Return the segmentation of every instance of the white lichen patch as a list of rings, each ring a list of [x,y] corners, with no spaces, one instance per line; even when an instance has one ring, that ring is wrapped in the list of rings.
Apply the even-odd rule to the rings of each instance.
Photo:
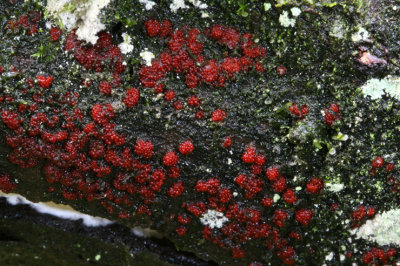
[[[284,27],[294,27],[296,22],[296,20],[292,18],[289,18],[289,13],[287,11],[283,11],[279,18],[279,23]]]
[[[366,41],[370,41],[369,38],[370,37],[369,33],[365,28],[361,27],[359,27],[358,31],[356,33],[352,34],[352,41],[355,42]]]
[[[269,3],[264,3],[264,9],[265,11],[269,11],[271,9],[272,5]]]
[[[221,228],[225,222],[229,221],[229,219],[225,217],[223,213],[218,211],[209,209],[209,210],[200,217],[200,220],[202,224],[208,226],[213,229],[214,228]]]
[[[123,33],[122,36],[122,37],[124,41],[118,45],[121,51],[121,53],[126,54],[132,52],[134,47],[133,46],[131,43],[131,38],[127,33]]]
[[[100,11],[109,4],[111,0],[48,0],[46,8],[48,14],[55,19],[58,19],[61,24],[68,30],[77,28],[76,33],[79,39],[90,43],[95,44],[98,38],[97,33],[105,29],[105,25],[100,22]]]
[[[154,1],[146,0],[139,0],[140,3],[144,5],[146,10],[151,10],[156,3]]]
[[[155,57],[155,55],[151,52],[147,50],[147,48],[140,53],[140,57],[144,60],[146,65],[149,66],[153,65],[152,64],[152,59],[156,58]]]
[[[337,183],[327,183],[325,186],[328,191],[335,192],[333,193],[340,192],[342,189],[343,191],[344,186],[343,184]]]
[[[170,3],[170,8],[172,12],[176,13],[178,9],[185,9],[189,7],[186,5],[184,0],[173,0],[171,4]]]
[[[372,100],[376,99],[380,98],[386,93],[395,98],[399,100],[400,100],[400,77],[392,76],[388,76],[383,79],[378,79],[374,78],[367,81],[361,88],[362,91],[365,96],[370,96]]]
[[[374,219],[368,221],[363,225],[359,228],[352,231],[353,235],[355,233],[357,238],[362,238],[370,241],[374,241],[380,245],[395,245],[400,246],[400,209],[395,209],[387,211],[380,214],[376,215]]]
[[[16,194],[6,194],[0,193],[0,196],[5,197],[8,203],[12,205],[24,204],[28,205],[35,210],[40,213],[47,214],[58,217],[64,219],[74,220],[78,220],[82,219],[83,224],[87,226],[93,227],[100,226],[106,226],[112,224],[113,222],[107,219],[96,217],[81,213],[75,210],[71,207],[67,205],[58,204],[51,202],[44,202],[34,203],[28,200],[24,197],[20,195]]]
[[[342,20],[338,19],[336,20],[335,20],[330,30],[329,35],[336,38],[341,39],[345,38],[346,34],[347,34],[347,30],[348,30],[346,26],[343,22]]]

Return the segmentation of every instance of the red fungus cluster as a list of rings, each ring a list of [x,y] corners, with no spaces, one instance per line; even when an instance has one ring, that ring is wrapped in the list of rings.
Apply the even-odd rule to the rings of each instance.
[[[167,73],[175,73],[184,77],[187,88],[195,88],[201,85],[202,83],[214,87],[224,87],[227,80],[233,79],[237,74],[249,71],[252,69],[262,73],[264,69],[260,61],[266,54],[266,50],[255,44],[250,34],[240,34],[237,30],[219,25],[215,25],[201,32],[198,28],[187,29],[185,28],[172,31],[172,27],[170,22],[166,20],[162,22],[155,20],[149,20],[145,22],[145,29],[148,35],[153,38],[158,37],[165,39],[168,47],[164,52],[160,53],[158,57],[152,61],[152,66],[142,66],[140,73],[140,79],[143,86],[154,89],[157,94],[163,92],[166,101],[172,101],[175,96],[175,92],[169,89],[164,92],[164,84]],[[206,44],[205,37],[227,47],[229,52],[240,48],[241,56],[235,56],[225,57],[222,61],[218,62],[213,59],[207,59],[203,51]],[[226,116],[225,111],[218,109],[212,113],[212,121],[217,122],[221,122]],[[194,107],[200,108],[200,100],[195,96],[191,96],[187,101],[188,105]],[[179,110],[183,108],[181,102],[173,102],[175,109]],[[196,118],[201,119],[203,115],[197,113]]]

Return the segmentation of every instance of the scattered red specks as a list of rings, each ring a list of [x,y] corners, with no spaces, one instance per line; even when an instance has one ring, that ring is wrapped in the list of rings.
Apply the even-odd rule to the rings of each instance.
[[[340,118],[340,112],[339,105],[333,103],[332,102],[328,108],[324,110],[325,116],[325,121],[327,125],[331,126],[334,122]]]
[[[287,71],[286,67],[282,66],[278,66],[276,70],[276,73],[280,76],[284,76],[287,72]]]
[[[60,28],[56,27],[52,27],[49,32],[51,37],[51,40],[54,42],[58,41],[61,36],[62,32]]]
[[[12,183],[11,180],[10,176],[6,174],[2,174],[4,175],[0,175],[0,190],[5,193],[7,193],[11,192],[11,191],[16,189],[16,184]]]
[[[108,96],[112,95],[111,94],[111,90],[112,88],[109,82],[105,80],[104,80],[100,82],[99,87],[99,92],[100,92]]]
[[[128,89],[127,89],[125,98],[123,99],[123,103],[129,108],[133,107],[134,106],[138,103],[140,95],[140,93],[138,89],[134,88],[130,88]]]
[[[214,110],[211,115],[211,118],[213,122],[221,122],[225,119],[226,115],[226,112],[220,109],[216,109],[218,110]]]
[[[300,224],[304,226],[308,226],[311,219],[313,215],[313,212],[311,210],[307,209],[300,209],[296,211],[295,218]]]
[[[324,184],[322,180],[316,177],[313,177],[307,182],[306,187],[307,191],[308,191],[313,194],[319,194],[322,189],[324,186]]]
[[[184,141],[184,142],[180,144],[179,149],[180,153],[184,155],[189,155],[193,153],[194,147],[193,143],[189,140],[188,140]]]
[[[139,140],[141,139],[137,140],[136,144],[134,148],[134,152],[138,155],[143,157],[147,159],[150,159],[153,155],[154,154],[153,147],[154,149],[152,142],[150,141]]]
[[[53,79],[54,78],[50,76],[46,77],[41,75],[37,75],[36,78],[39,83],[40,86],[45,89],[50,87],[52,83]]]
[[[163,160],[163,165],[171,167],[177,165],[178,161],[178,157],[176,153],[174,151],[170,151],[164,155]]]

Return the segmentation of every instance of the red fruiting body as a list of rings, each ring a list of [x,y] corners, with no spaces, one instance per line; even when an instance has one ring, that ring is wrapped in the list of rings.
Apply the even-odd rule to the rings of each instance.
[[[221,122],[225,119],[226,115],[225,111],[224,111],[220,109],[216,109],[218,110],[214,110],[211,115],[211,118],[213,122]]]
[[[153,149],[154,148],[152,143],[151,141],[137,140],[136,144],[134,148],[134,152],[138,155],[143,157],[147,159],[151,158],[153,155],[154,154]]]
[[[186,233],[187,229],[184,227],[180,227],[176,229],[176,233],[180,236],[184,236]]]
[[[168,90],[165,92],[164,99],[167,101],[171,101],[173,100],[175,96],[175,92],[172,90]]]
[[[174,151],[170,151],[164,155],[163,160],[163,165],[171,167],[177,165],[178,161],[178,157],[176,153]]]
[[[45,89],[50,87],[52,83],[53,79],[54,78],[50,76],[46,77],[41,75],[37,75],[36,78],[38,81],[40,86]]]
[[[140,94],[138,89],[134,88],[131,88],[127,89],[125,98],[123,99],[123,103],[129,108],[130,108],[136,105],[139,100]]]
[[[314,177],[312,177],[308,182],[306,185],[306,188],[310,193],[315,194],[319,194],[324,185],[323,181],[321,179]]]
[[[300,119],[303,119],[308,112],[308,106],[306,105],[302,105],[299,110],[298,106],[294,103],[293,101],[291,106],[289,106],[289,111]]]
[[[243,153],[241,158],[244,163],[254,163],[256,159],[256,152],[255,148],[249,147],[250,148],[246,148],[245,152]]]
[[[229,136],[225,137],[224,138],[222,144],[223,147],[226,148],[230,147],[232,144],[232,138]]]
[[[283,195],[283,198],[286,203],[291,204],[298,200],[297,199],[293,190],[291,189],[287,189]]]
[[[176,101],[173,103],[173,107],[177,110],[179,110],[183,109],[183,105],[182,102],[178,101]]]
[[[283,76],[287,73],[287,69],[286,68],[282,66],[278,66],[276,70],[276,71],[279,76]]]
[[[388,172],[392,172],[394,170],[395,166],[393,163],[388,163],[385,168],[386,171]]]
[[[261,202],[264,206],[269,207],[271,207],[274,201],[269,197],[264,197]]]
[[[168,194],[171,198],[175,198],[179,196],[183,193],[184,189],[184,187],[182,181],[178,181],[180,182],[175,183],[171,186],[167,192]]]
[[[145,22],[145,26],[147,33],[150,37],[154,37],[158,35],[160,33],[161,27],[160,23],[156,20],[148,20]]]
[[[268,179],[268,180],[273,181],[275,181],[280,175],[279,171],[277,166],[271,166],[273,167],[269,167],[266,171],[266,173],[265,173]]]
[[[61,36],[62,32],[60,28],[56,27],[52,27],[50,30],[51,40],[54,42],[58,41]]]
[[[114,111],[111,105],[112,104],[107,104],[103,105],[99,104],[94,104],[96,105],[93,105],[91,112],[92,119],[97,123],[101,125],[103,125],[109,122],[110,119],[114,117]]]
[[[192,154],[193,150],[194,150],[194,146],[192,142],[189,140],[188,140],[184,141],[184,142],[180,144],[179,149],[180,153],[184,155],[187,155]]]
[[[313,212],[311,210],[307,209],[300,209],[296,211],[295,218],[300,224],[304,226],[308,226],[313,214]]]
[[[384,159],[382,157],[378,156],[379,157],[375,157],[371,163],[372,168],[379,168],[383,166],[384,164]]]
[[[339,105],[333,103],[332,102],[328,108],[324,110],[325,116],[325,122],[330,126],[337,120],[340,118],[340,112]]]
[[[108,96],[112,95],[111,94],[111,86],[109,82],[105,80],[104,80],[100,82],[99,87],[99,92],[100,92]]]
[[[8,193],[15,189],[16,189],[16,184],[12,183],[10,179],[11,179],[9,175],[5,174],[1,175],[0,176],[0,190],[5,193]]]
[[[196,185],[195,188],[198,192],[207,192],[210,194],[216,194],[220,185],[220,181],[218,179],[214,178],[210,178],[209,180],[203,181],[199,180]]]
[[[200,104],[200,100],[196,97],[198,96],[195,95],[191,96],[188,100],[188,104],[189,106],[198,107]]]

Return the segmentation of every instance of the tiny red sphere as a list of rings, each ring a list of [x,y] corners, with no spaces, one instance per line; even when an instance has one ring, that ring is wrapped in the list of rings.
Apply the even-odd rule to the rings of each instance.
[[[286,68],[282,66],[278,66],[276,70],[276,71],[279,76],[283,76],[287,73],[287,69]]]

